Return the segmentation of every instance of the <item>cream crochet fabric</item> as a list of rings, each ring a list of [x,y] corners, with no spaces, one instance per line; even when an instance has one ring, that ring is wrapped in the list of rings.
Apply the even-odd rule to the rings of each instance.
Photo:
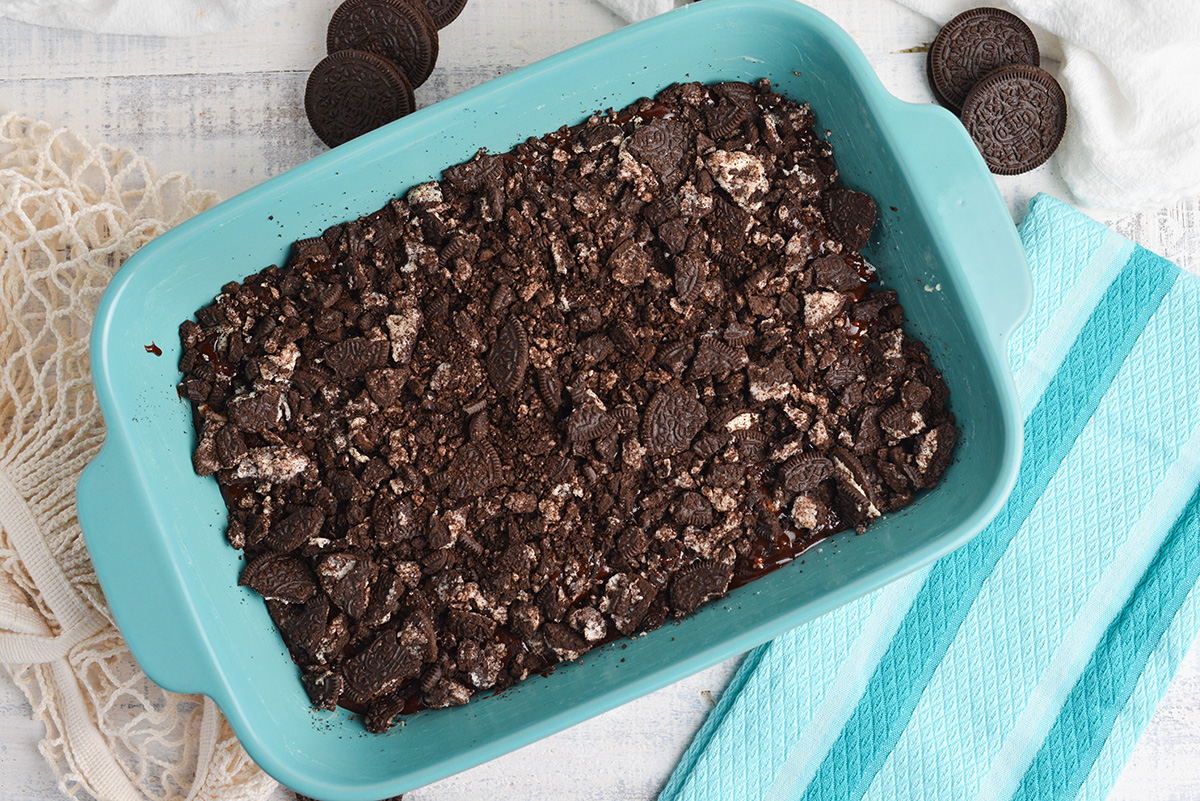
[[[40,749],[55,770],[61,789],[74,799],[225,801],[257,801],[277,787],[246,755],[213,702],[205,697],[171,694],[153,685],[136,665],[110,617],[82,540],[73,502],[77,477],[103,441],[104,429],[88,370],[88,339],[96,304],[115,270],[146,242],[216,202],[214,194],[198,191],[180,174],[157,177],[144,159],[129,151],[87,144],[78,135],[10,114],[0,119],[0,649],[0,657],[47,728]]]

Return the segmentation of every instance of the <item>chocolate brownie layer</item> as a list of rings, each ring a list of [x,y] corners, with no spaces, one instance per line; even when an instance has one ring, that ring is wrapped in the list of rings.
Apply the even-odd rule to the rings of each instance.
[[[944,383],[921,344],[906,335],[894,292],[872,290],[873,270],[857,252],[874,229],[874,200],[840,185],[829,145],[814,134],[812,113],[761,84],[675,85],[628,108],[444,170],[441,182],[419,185],[374,214],[296,243],[290,261],[233,284],[183,326],[182,392],[195,403],[199,441],[193,459],[198,473],[217,477],[229,507],[228,541],[248,555],[242,582],[264,595],[316,706],[363,709],[369,730],[386,730],[404,711],[464,703],[476,691],[504,687],[616,637],[651,630],[778,566],[833,531],[863,527],[937,483],[957,438]]]

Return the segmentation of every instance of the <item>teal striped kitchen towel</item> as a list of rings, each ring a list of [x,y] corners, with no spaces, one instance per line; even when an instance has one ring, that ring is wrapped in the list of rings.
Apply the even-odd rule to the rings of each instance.
[[[1012,339],[1009,354],[1025,414],[1024,455],[1015,491],[996,519],[975,540],[932,565],[751,651],[660,795],[660,801],[857,801],[863,799],[1068,801],[1105,798],[1200,625],[1200,282],[1054,198],[1035,197],[1019,230],[1032,267],[1035,295],[1032,313]]]

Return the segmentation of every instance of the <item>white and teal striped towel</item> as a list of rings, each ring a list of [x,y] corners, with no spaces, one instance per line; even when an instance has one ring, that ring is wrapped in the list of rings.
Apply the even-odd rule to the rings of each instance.
[[[1051,197],[1038,196],[1020,228],[1036,288],[1032,313],[1011,341],[1010,356],[1025,414],[1024,456],[1016,488],[998,517],[972,542],[936,563],[751,651],[664,790],[659,801],[859,801],[863,799],[1068,801],[1105,798],[1200,625],[1200,282]]]

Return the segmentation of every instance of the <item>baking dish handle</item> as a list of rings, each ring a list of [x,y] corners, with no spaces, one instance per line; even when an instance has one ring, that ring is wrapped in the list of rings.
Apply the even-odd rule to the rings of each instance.
[[[144,535],[162,528],[141,488],[144,484],[133,479],[136,463],[126,447],[110,437],[94,460],[83,471],[77,485],[77,513],[93,565],[113,617],[140,667],[155,683],[172,692],[211,694],[217,675],[176,564],[166,550],[167,544],[163,538]]]
[[[901,113],[896,116],[904,130],[896,145],[910,151],[922,168],[909,176],[916,197],[926,199],[932,205],[927,216],[932,226],[941,229],[937,238],[945,247],[949,264],[959,265],[970,298],[977,307],[989,337],[1004,364],[1008,363],[1007,345],[1009,337],[1028,314],[1032,301],[1032,281],[1026,254],[996,182],[960,121],[948,111],[935,105],[896,101]]]

